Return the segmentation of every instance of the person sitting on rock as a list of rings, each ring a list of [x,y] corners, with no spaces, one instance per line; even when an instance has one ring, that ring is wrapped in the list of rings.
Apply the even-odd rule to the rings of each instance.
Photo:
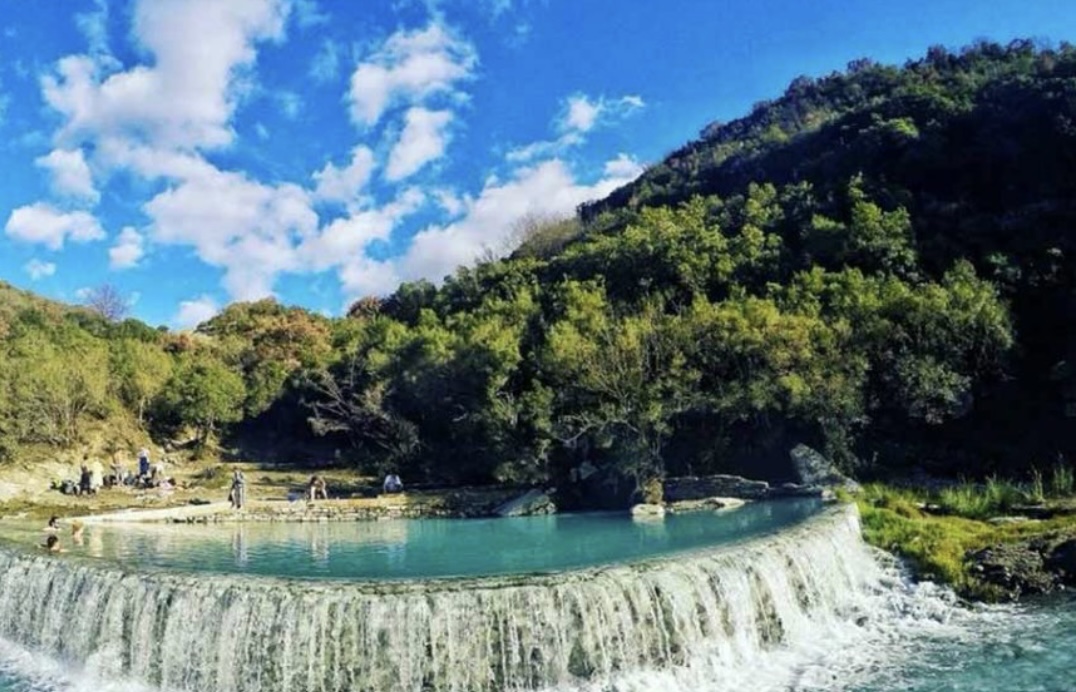
[[[324,478],[319,475],[313,475],[308,484],[308,496],[310,501],[313,501],[319,498],[327,500],[327,484]]]
[[[393,472],[386,475],[383,485],[383,491],[386,493],[398,493],[403,491],[403,485],[399,475]]]

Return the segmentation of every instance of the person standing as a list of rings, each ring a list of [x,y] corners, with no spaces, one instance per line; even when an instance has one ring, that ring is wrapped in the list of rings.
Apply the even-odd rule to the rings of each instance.
[[[229,499],[233,508],[237,510],[242,509],[245,503],[245,477],[242,471],[238,469],[233,474],[231,489]]]
[[[150,472],[150,458],[148,449],[143,448],[138,451],[138,474],[140,479],[144,480],[148,479]]]

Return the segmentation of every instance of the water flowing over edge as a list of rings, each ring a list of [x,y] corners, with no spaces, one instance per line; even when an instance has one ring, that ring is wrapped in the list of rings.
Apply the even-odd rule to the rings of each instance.
[[[768,688],[757,676],[759,663],[774,676],[772,689],[827,689],[827,674],[802,662],[824,658],[836,643],[854,644],[868,624],[888,610],[928,609],[927,620],[944,622],[952,605],[943,598],[907,600],[895,575],[861,539],[855,507],[837,507],[777,535],[666,559],[544,576],[389,583],[318,583],[240,576],[126,572],[53,556],[0,553],[0,636],[6,642],[87,668],[101,680],[135,680],[161,689],[242,692],[250,690],[550,690],[739,689],[750,677],[756,690]]]

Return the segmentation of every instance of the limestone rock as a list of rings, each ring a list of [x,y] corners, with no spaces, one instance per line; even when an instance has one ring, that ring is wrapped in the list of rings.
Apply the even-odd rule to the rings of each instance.
[[[666,511],[672,513],[681,513],[701,511],[719,511],[736,509],[745,505],[747,503],[743,499],[731,497],[711,497],[698,500],[685,500],[669,503],[666,507]]]
[[[822,487],[836,487],[855,492],[860,489],[858,483],[850,479],[836,469],[830,461],[820,453],[804,444],[797,444],[789,453],[796,473],[803,485]]]
[[[767,482],[747,479],[739,476],[727,475],[714,475],[701,477],[688,476],[684,477],[666,478],[664,485],[664,499],[666,503],[688,500],[702,500],[713,497],[738,498],[748,500],[758,500],[770,496],[771,488]]]
[[[659,504],[651,504],[644,503],[635,505],[630,509],[631,513],[634,518],[660,518],[665,516],[666,511],[664,506]]]
[[[493,513],[498,516],[504,517],[552,514],[556,512],[556,506],[548,493],[538,489],[532,489],[520,496],[512,499],[497,507]]]

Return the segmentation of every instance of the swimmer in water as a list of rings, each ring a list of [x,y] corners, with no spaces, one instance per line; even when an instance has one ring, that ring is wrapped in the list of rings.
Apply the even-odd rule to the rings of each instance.
[[[50,552],[62,552],[58,535],[52,534],[46,538],[45,542],[41,547]]]

